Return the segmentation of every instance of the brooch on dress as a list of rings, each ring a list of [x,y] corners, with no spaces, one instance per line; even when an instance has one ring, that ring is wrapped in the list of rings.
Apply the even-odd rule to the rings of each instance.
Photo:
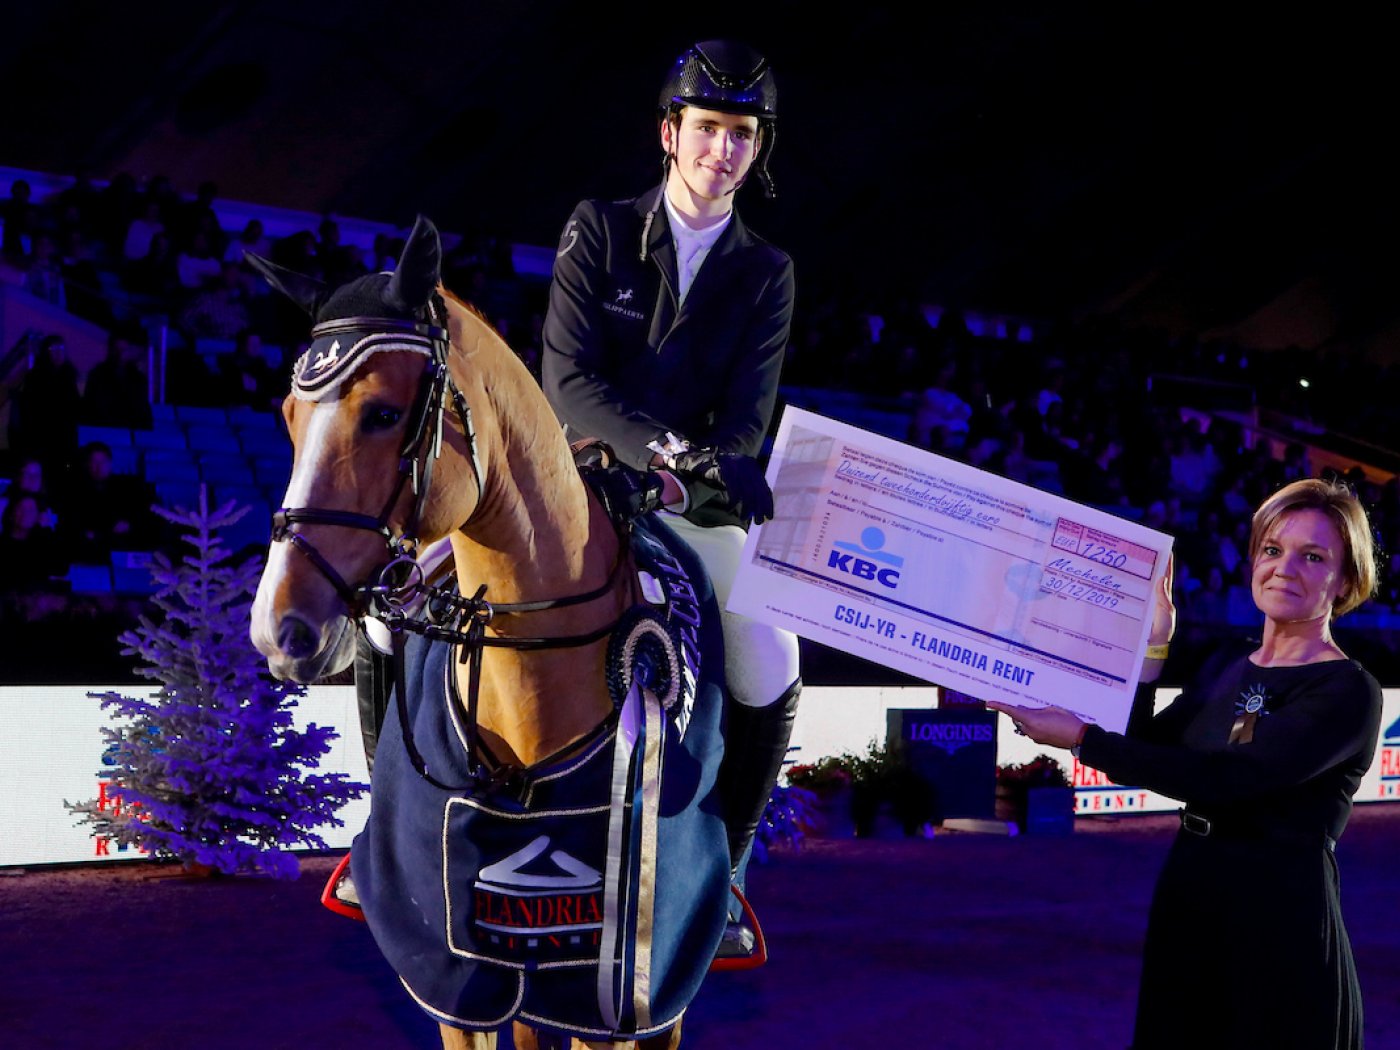
[[[1264,684],[1246,685],[1233,705],[1236,715],[1229,739],[1230,743],[1247,743],[1252,741],[1255,725],[1260,717],[1271,714],[1268,705],[1271,699]]]

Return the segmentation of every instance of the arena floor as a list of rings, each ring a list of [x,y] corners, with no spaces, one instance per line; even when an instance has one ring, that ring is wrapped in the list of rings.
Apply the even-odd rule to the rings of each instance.
[[[713,975],[687,1015],[685,1046],[739,1049],[909,1047],[972,1050],[1033,1046],[1040,1050],[1124,1050],[1130,1034],[1139,954],[1151,884],[1172,833],[1170,817],[1080,820],[1075,835],[1061,839],[949,834],[926,840],[818,840],[776,857],[752,875],[753,896],[770,938],[771,962],[759,972]],[[191,880],[149,863],[0,872],[0,1045],[21,1050],[101,1046],[106,1050],[235,1050],[319,1047],[399,1049],[436,1047],[435,1027],[408,998],[378,955],[365,928],[321,909],[316,898],[335,857],[306,859],[301,880],[285,883],[251,879]],[[1400,806],[1361,807],[1339,848],[1344,904],[1366,995],[1368,1050],[1400,1050]]]

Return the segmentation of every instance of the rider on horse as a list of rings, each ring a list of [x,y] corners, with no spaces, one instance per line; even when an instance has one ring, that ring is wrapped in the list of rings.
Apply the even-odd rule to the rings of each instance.
[[[660,96],[659,140],[664,155],[662,184],[634,201],[579,203],[565,227],[557,253],[544,332],[543,386],[570,439],[593,437],[606,442],[623,463],[642,471],[668,471],[684,479],[686,491],[666,506],[666,522],[701,555],[723,609],[740,560],[747,523],[772,516],[772,496],[757,460],[775,407],[780,369],[788,341],[795,292],[791,258],[749,231],[734,209],[734,193],[755,173],[770,197],[774,195],[768,165],[776,132],[776,87],[766,59],[743,43],[710,40],[689,48],[674,63]],[[723,625],[729,697],[720,783],[732,862],[738,879],[786,753],[800,692],[797,639],[788,632],[725,611]],[[752,931],[735,921],[720,954],[743,955],[752,950]]]

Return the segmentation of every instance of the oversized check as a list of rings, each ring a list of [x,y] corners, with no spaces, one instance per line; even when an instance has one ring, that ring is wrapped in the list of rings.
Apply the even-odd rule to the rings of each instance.
[[[1114,731],[1125,728],[1150,629],[1154,588],[1164,573],[1172,538],[1144,526],[800,409],[787,408],[781,422],[768,474],[775,496],[776,517],[750,531],[728,609],[790,630],[804,637],[983,699],[1059,704]]]

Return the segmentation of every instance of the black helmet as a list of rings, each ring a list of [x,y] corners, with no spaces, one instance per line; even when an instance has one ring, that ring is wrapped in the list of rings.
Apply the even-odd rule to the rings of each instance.
[[[773,180],[767,165],[776,141],[777,94],[775,80],[766,58],[749,46],[738,41],[716,40],[697,43],[683,53],[674,63],[660,94],[659,105],[664,120],[686,106],[758,117],[763,137],[752,170],[756,172],[767,196],[776,197]]]
[[[659,102],[662,109],[689,105],[717,111],[757,116],[766,122],[777,118],[777,93],[774,78],[766,58],[747,45],[733,41],[718,40],[697,43],[677,59],[662,90]]]

